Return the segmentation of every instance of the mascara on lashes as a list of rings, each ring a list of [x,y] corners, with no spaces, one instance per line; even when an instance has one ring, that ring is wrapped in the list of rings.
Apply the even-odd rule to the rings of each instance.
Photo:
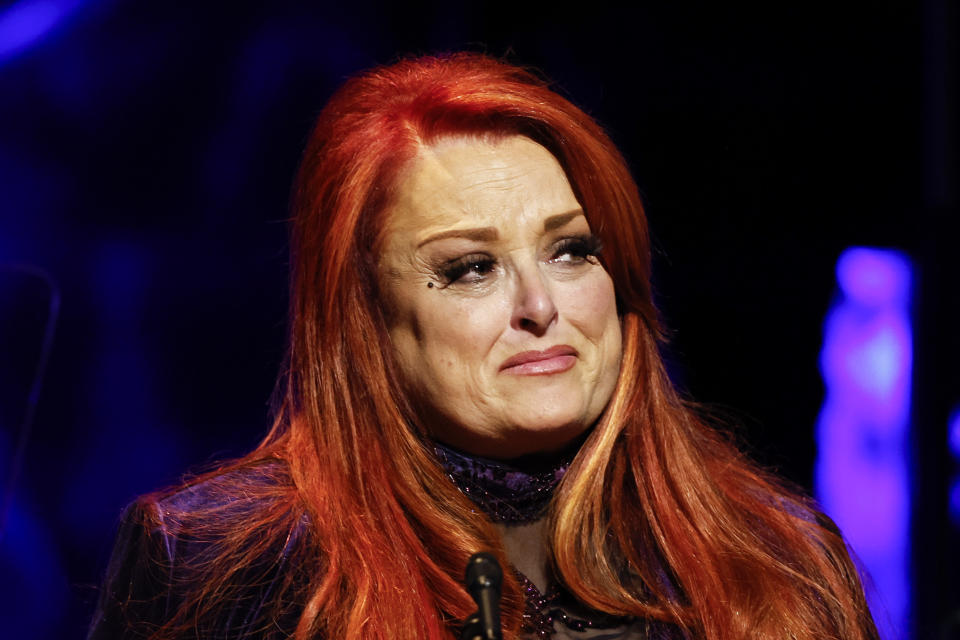
[[[458,282],[466,275],[474,271],[479,278],[468,284],[475,284],[494,269],[497,261],[489,255],[484,253],[472,253],[444,262],[434,270],[444,288]],[[581,261],[598,264],[597,258],[602,250],[602,243],[597,237],[591,234],[585,234],[576,236],[562,238],[555,243],[552,256],[550,262],[557,261],[563,254],[569,254],[576,259],[572,263],[577,264]]]

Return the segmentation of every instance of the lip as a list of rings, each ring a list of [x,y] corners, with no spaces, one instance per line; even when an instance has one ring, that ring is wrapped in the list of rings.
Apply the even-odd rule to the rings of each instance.
[[[576,362],[578,355],[577,350],[568,345],[557,345],[542,351],[534,350],[521,352],[506,359],[500,366],[500,372],[515,375],[545,375],[561,373],[573,367]]]

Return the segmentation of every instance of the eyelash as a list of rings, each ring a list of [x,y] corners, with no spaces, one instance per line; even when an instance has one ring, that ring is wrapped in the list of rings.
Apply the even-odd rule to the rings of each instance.
[[[444,287],[460,282],[468,274],[473,273],[474,277],[464,284],[474,284],[479,282],[496,268],[497,262],[494,258],[485,253],[469,254],[446,263],[438,269],[437,273]],[[602,242],[590,233],[579,236],[568,237],[560,240],[555,244],[550,262],[571,265],[578,265],[585,262],[598,265],[597,259],[602,251]],[[570,255],[572,259],[568,260],[560,260],[563,255]]]
[[[591,234],[571,237],[561,239],[556,245],[552,261],[557,261],[560,255],[569,254],[576,260],[570,262],[581,262],[586,261],[597,265],[597,259],[602,251],[602,243],[597,237]]]
[[[473,272],[479,277],[478,280],[492,271],[496,265],[496,260],[485,254],[469,254],[445,264],[438,272],[444,286],[448,286],[459,281],[469,273]]]

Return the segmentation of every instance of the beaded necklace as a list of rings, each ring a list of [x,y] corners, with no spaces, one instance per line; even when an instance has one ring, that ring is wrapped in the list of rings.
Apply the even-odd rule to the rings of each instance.
[[[572,617],[561,605],[564,599],[564,592],[555,586],[550,588],[546,594],[542,594],[538,588],[518,570],[516,574],[523,587],[525,598],[525,610],[523,616],[523,632],[531,634],[539,640],[546,640],[553,637],[556,631],[555,622],[559,622],[569,629],[576,632],[584,632],[589,629],[611,629],[629,624],[634,620],[630,618],[623,618],[592,611],[589,618]]]
[[[563,457],[549,464],[533,462],[521,468],[505,462],[469,455],[436,442],[434,448],[438,459],[455,485],[495,522],[518,524],[534,522],[545,514],[554,490],[562,478],[572,458]]]
[[[554,490],[562,478],[572,459],[572,453],[547,463],[534,461],[521,467],[500,461],[469,455],[436,442],[434,448],[438,459],[455,485],[495,522],[515,525],[534,522],[545,514]],[[546,640],[555,636],[555,621],[574,632],[583,632],[589,629],[609,629],[631,623],[631,619],[615,617],[597,612],[590,612],[589,618],[572,617],[563,605],[568,605],[569,595],[555,584],[544,594],[525,575],[514,569],[525,595],[525,607],[523,615],[523,632],[541,640]]]

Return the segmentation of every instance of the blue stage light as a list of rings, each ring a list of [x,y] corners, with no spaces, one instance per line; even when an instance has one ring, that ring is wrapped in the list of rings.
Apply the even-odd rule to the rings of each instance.
[[[901,306],[906,304],[910,295],[911,273],[909,262],[898,253],[860,247],[855,247],[844,252],[838,260],[836,270],[838,283],[847,299],[857,304],[874,308],[894,305]]]
[[[85,2],[81,0],[21,0],[0,12],[0,63],[3,63],[42,39]]]
[[[960,461],[960,407],[954,410],[949,420],[948,431],[948,440],[949,448],[955,460]],[[948,506],[951,520],[955,526],[960,527],[960,475],[954,473],[951,482],[948,499]]]
[[[960,407],[953,412],[949,422],[948,437],[949,447],[955,459],[960,460]]]
[[[827,316],[820,364],[827,395],[817,423],[818,455],[815,476],[817,494],[825,511],[836,521],[872,579],[876,591],[867,595],[884,638],[905,636],[909,611],[909,538],[910,498],[908,437],[911,387],[912,343],[909,311],[912,267],[906,257],[897,252],[865,248],[851,248],[838,259],[837,276],[840,294]]]
[[[950,518],[955,526],[960,527],[960,477],[955,477],[950,487],[948,497]]]

